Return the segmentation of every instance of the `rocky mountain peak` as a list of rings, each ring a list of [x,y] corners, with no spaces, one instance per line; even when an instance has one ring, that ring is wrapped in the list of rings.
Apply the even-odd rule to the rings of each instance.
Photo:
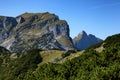
[[[77,37],[83,36],[87,36],[87,34],[83,29],[83,31],[79,33]]]
[[[88,34],[83,30],[81,33],[81,34],[86,35]]]
[[[82,31],[78,36],[73,39],[74,45],[77,49],[82,50],[87,48],[92,45],[102,41],[102,40],[91,34],[88,34],[84,31]]]
[[[25,13],[20,15],[15,18],[13,17],[0,17],[0,46],[6,47],[8,49],[14,52],[23,52],[32,48],[37,48],[46,50],[51,49],[56,49],[65,50],[74,49],[73,45],[72,40],[69,35],[69,26],[65,20],[60,20],[58,16],[57,15],[46,12],[44,13]]]

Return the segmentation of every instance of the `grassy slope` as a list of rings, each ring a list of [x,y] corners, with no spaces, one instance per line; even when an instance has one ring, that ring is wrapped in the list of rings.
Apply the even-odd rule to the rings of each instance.
[[[42,64],[44,63],[53,62],[55,58],[61,58],[61,56],[64,52],[65,51],[53,50],[46,50],[48,51],[44,51],[40,52],[40,54],[43,59]]]

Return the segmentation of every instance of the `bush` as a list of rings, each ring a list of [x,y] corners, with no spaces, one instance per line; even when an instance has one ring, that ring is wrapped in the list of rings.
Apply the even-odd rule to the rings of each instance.
[[[28,51],[18,58],[10,63],[8,67],[5,68],[4,73],[8,75],[4,76],[5,80],[9,79],[7,80],[13,80],[19,76],[19,75],[24,74],[28,72],[28,70],[30,70],[34,71],[37,67],[37,66],[42,60],[42,59],[39,53],[41,51],[38,49],[35,49]]]
[[[72,53],[76,53],[78,51],[73,50],[69,50],[63,54],[62,55],[63,59],[64,58],[68,56]]]

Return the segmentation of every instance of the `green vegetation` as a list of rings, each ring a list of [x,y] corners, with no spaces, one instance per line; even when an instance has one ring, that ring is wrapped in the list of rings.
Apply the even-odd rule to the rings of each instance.
[[[27,19],[34,15],[33,13],[27,13],[27,12],[21,15],[24,19]]]
[[[96,52],[95,50],[91,50],[91,49],[87,52],[80,56],[69,61],[64,62],[66,63],[60,64],[53,64],[51,63],[45,64],[36,69],[35,73],[33,74],[35,75],[37,80],[119,80],[120,78],[120,47],[116,46],[116,48],[114,47],[112,47],[100,53]]]
[[[27,13],[27,12],[21,15],[24,19],[34,19],[32,18],[36,17],[36,19],[33,24],[44,22],[44,21],[56,18],[57,16],[53,14],[47,13],[49,12],[41,13],[35,13],[37,14],[31,13]]]
[[[8,50],[3,47],[0,46],[0,53],[10,53]]]
[[[45,14],[44,12],[41,18],[42,19],[46,20],[54,18],[56,15],[52,14],[49,14],[47,11]]]
[[[64,20],[60,20],[58,21],[57,21],[53,23],[46,25],[49,26],[53,27],[61,24],[66,24],[68,23]]]
[[[115,34],[117,35],[110,36],[104,41],[106,42],[104,46],[104,47],[108,47],[108,48],[112,46],[120,46],[120,34]]]
[[[0,79],[5,80],[14,80],[20,77],[22,76],[20,75],[23,75],[29,72],[29,71],[33,71],[37,68],[37,64],[38,64],[42,61],[42,57],[41,59],[39,52],[41,51],[37,49],[32,50],[28,51],[27,52],[20,56],[18,56],[20,57],[14,60],[9,62],[7,66],[3,66],[2,68],[4,68],[0,73],[1,73],[0,76],[1,74]]]
[[[68,56],[73,53],[74,53],[78,52],[74,50],[70,50],[66,52],[67,53],[62,54],[63,59],[64,58]]]
[[[61,55],[60,51],[55,50],[51,51],[47,51],[33,50],[29,51],[15,60],[9,63],[9,65],[5,67],[0,75],[1,79],[4,80],[120,80],[120,42],[119,38],[120,34],[119,34],[107,38],[103,43],[100,43],[94,46],[89,48],[79,56],[72,59],[69,59],[62,63],[53,63],[49,62],[48,63],[49,59],[53,58],[53,56],[55,56],[57,57],[62,56],[62,58],[66,57],[65,58],[70,56],[70,55],[79,53],[81,52],[75,51],[69,51],[65,53],[61,53],[64,55]],[[102,45],[103,45],[105,49],[102,52],[98,52],[94,49],[101,46]],[[41,64],[42,59],[44,62],[44,60],[47,61]],[[58,52],[59,56],[57,56],[57,54]],[[46,57],[49,56],[49,58]],[[104,46],[103,44],[104,42]],[[47,60],[48,58],[48,62]],[[36,54],[37,53],[39,54]]]
[[[2,47],[0,47],[0,67],[4,65],[7,65],[8,62],[10,62],[10,55],[11,53],[6,49]],[[1,69],[0,68],[0,70],[1,70]]]
[[[51,14],[47,12],[46,13],[36,14],[35,15],[39,17],[36,21],[33,22],[33,26],[35,24],[45,24],[47,21],[57,18],[57,16],[53,14]]]

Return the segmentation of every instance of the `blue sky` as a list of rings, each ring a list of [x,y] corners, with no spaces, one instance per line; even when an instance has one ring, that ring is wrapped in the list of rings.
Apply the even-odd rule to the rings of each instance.
[[[54,13],[59,16],[59,18],[67,21],[69,25],[70,29],[70,34],[73,39],[80,31],[84,30],[89,34],[93,34],[100,38],[104,39],[108,36],[113,34],[120,33],[120,0],[1,0],[0,9],[0,15],[8,16],[12,16],[14,17],[23,13],[28,12],[36,13],[41,12],[47,12]]]

